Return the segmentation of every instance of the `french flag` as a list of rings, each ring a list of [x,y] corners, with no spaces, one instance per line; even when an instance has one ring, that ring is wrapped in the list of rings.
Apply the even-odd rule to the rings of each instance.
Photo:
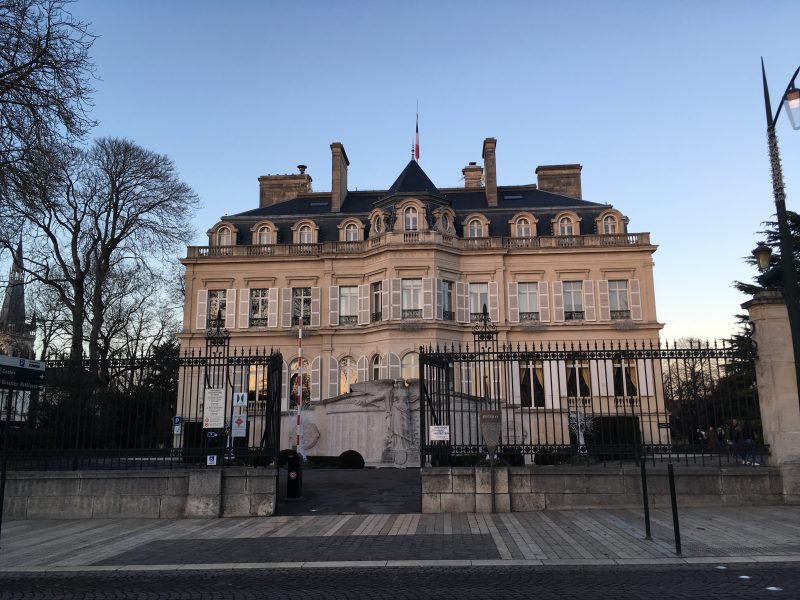
[[[419,140],[418,114],[417,111],[416,120],[416,129],[414,149],[414,154],[415,160],[419,160],[420,153]]]

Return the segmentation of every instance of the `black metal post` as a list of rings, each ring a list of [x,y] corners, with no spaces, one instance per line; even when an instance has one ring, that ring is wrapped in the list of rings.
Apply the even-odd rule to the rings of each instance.
[[[496,512],[495,499],[495,480],[494,457],[494,452],[490,451],[490,479],[491,501],[492,513],[494,514]]]
[[[642,455],[640,464],[641,468],[642,496],[643,500],[644,517],[646,533],[645,538],[647,540],[652,540],[651,531],[649,505],[646,470],[646,457]]]
[[[800,311],[798,307],[798,290],[797,271],[795,265],[792,240],[786,212],[785,195],[785,189],[775,127],[775,123],[780,113],[786,93],[781,97],[777,111],[773,117],[763,60],[762,57],[762,74],[767,123],[767,131],[773,190],[779,234],[783,283],[783,293],[787,309],[792,342],[798,397],[800,403]],[[795,80],[800,71],[800,66],[794,73],[787,87],[787,93],[794,85]]]
[[[11,400],[14,390],[6,388],[6,416],[4,424],[3,433],[2,465],[0,468],[0,537],[2,534],[2,529],[4,506],[4,496],[7,472],[7,460],[9,440],[11,431],[10,423],[11,421]]]
[[[671,501],[673,521],[674,533],[676,552],[677,555],[681,555],[681,544],[679,522],[676,495],[674,477],[673,463],[668,463],[668,475]]]

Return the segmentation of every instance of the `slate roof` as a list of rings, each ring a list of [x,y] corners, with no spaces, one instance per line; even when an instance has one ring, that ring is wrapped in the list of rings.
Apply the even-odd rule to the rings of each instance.
[[[312,219],[318,227],[318,242],[339,240],[338,225],[348,216],[361,219],[369,236],[368,214],[377,206],[386,204],[390,198],[401,196],[419,196],[444,200],[456,212],[455,227],[460,236],[463,218],[477,211],[490,220],[488,236],[501,236],[510,235],[508,222],[517,212],[530,211],[538,220],[537,235],[553,235],[551,222],[561,210],[573,210],[581,217],[580,234],[595,234],[594,218],[611,205],[587,201],[537,189],[535,185],[498,186],[498,207],[488,207],[484,188],[450,188],[439,190],[415,160],[411,160],[388,190],[350,191],[345,198],[338,213],[331,213],[331,192],[303,194],[291,199],[269,206],[227,216],[221,219],[238,226],[238,244],[247,245],[252,241],[250,228],[263,219],[270,219],[278,229],[278,243],[289,243],[292,238],[291,226],[302,217]]]

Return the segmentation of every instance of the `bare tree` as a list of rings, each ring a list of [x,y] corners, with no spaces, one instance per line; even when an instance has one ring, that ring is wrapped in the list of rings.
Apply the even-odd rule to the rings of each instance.
[[[86,150],[68,148],[38,153],[35,174],[8,205],[7,210],[12,218],[25,224],[29,247],[25,270],[30,278],[52,288],[70,313],[70,357],[82,356],[85,342],[91,359],[100,359],[101,342],[107,313],[115,304],[113,277],[128,272],[143,273],[154,280],[192,236],[191,218],[198,205],[197,196],[189,186],[180,180],[173,162],[167,157],[145,149],[128,140],[102,137]]]
[[[88,31],[88,24],[74,19],[67,9],[71,0],[0,0],[0,198],[6,198],[27,174],[31,152],[81,138],[94,124],[88,115],[94,70],[88,53],[96,37]]]

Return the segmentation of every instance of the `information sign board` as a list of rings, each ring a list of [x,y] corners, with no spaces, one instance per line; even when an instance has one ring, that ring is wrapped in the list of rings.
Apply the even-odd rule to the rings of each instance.
[[[450,430],[449,425],[433,425],[429,427],[429,441],[450,441]]]
[[[248,392],[237,392],[233,394],[233,407],[246,407],[248,403]]]
[[[42,361],[37,361],[23,358],[0,355],[0,389],[7,388],[27,391],[42,390],[44,385],[45,363]]]
[[[223,428],[225,424],[225,403],[224,390],[221,388],[206,388],[204,395],[203,418],[203,429]]]
[[[231,433],[232,437],[237,438],[247,437],[247,421],[248,421],[246,412],[242,410],[239,415],[234,415],[231,424]]]
[[[494,410],[483,410],[479,412],[479,417],[481,428],[481,433],[485,443],[490,453],[494,453],[496,448],[499,443],[502,423],[501,418],[501,412]]]

